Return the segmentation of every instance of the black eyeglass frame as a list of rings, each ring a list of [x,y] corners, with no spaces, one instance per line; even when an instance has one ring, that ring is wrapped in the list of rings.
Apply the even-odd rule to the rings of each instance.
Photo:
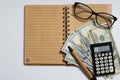
[[[95,16],[96,22],[99,26],[110,29],[114,23],[117,19],[118,18],[108,13],[102,12],[96,12],[93,10],[87,5],[79,2],[75,2],[73,6],[74,10],[73,9],[74,15],[75,16],[81,19],[86,20],[90,19],[94,14]],[[76,15],[75,10],[76,12],[76,7],[78,4],[83,5],[89,8],[90,9],[92,13],[91,14],[88,18],[82,18]],[[97,16],[100,14],[105,14],[109,15],[113,17],[113,21],[111,25],[107,27],[105,27],[98,23]]]

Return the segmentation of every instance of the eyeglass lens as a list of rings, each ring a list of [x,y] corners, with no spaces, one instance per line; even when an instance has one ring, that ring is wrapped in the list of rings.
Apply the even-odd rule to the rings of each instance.
[[[75,13],[77,16],[83,19],[87,19],[88,18],[92,15],[92,11],[87,7],[85,5],[77,4],[76,6]]]
[[[76,16],[80,18],[81,19],[86,20],[90,18],[92,18],[90,17],[94,14],[96,18],[95,18],[98,25],[99,25],[103,27],[111,27],[114,22],[115,21],[113,16],[107,13],[101,13],[103,12],[99,13],[95,13],[91,8],[86,5],[82,4],[78,4],[76,5],[75,6],[75,12],[74,12]],[[102,26],[103,22],[104,23],[107,23],[107,26]]]

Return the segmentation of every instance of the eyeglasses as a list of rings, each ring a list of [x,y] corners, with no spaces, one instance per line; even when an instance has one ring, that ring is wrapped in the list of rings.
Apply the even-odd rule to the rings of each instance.
[[[82,3],[76,2],[75,3],[73,7],[74,9],[74,15],[75,17],[83,20],[87,20],[91,18],[93,14],[94,16],[95,14],[96,23],[102,28],[106,28],[110,29],[114,23],[117,19],[116,17],[108,13],[102,12],[96,13],[98,12],[93,11],[90,7]],[[101,24],[106,23],[107,25],[108,26],[104,26]]]

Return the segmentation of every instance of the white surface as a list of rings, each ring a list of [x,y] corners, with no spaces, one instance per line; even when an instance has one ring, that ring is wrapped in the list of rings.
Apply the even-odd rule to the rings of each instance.
[[[23,63],[23,48],[24,22],[24,5],[29,4],[71,4],[75,2],[76,0],[0,0],[0,80],[88,80],[80,70],[79,68],[67,66],[25,66]],[[112,4],[113,8],[113,15],[114,15],[119,18],[118,19],[115,23],[112,30],[113,35],[119,50],[120,50],[120,41],[119,43],[120,38],[119,33],[120,35],[120,4],[119,6],[120,1],[118,0],[78,0],[80,2],[88,4],[89,3],[99,3],[104,4],[102,3]],[[120,74],[113,79],[115,80],[119,80],[120,78]]]

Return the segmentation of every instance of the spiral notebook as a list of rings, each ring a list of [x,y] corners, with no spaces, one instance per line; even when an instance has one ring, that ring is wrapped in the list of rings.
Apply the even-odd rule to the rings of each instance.
[[[36,65],[62,65],[67,64],[62,60],[64,59],[64,55],[60,51],[67,37],[71,31],[76,31],[74,30],[81,26],[89,22],[89,20],[84,22],[82,22],[78,20],[72,15],[73,11],[72,3],[71,5],[26,5],[24,9],[25,11],[24,15],[25,19],[24,36],[24,62],[25,64]],[[90,7],[94,10],[98,12],[106,12],[111,13],[111,5],[109,4],[89,4]]]

